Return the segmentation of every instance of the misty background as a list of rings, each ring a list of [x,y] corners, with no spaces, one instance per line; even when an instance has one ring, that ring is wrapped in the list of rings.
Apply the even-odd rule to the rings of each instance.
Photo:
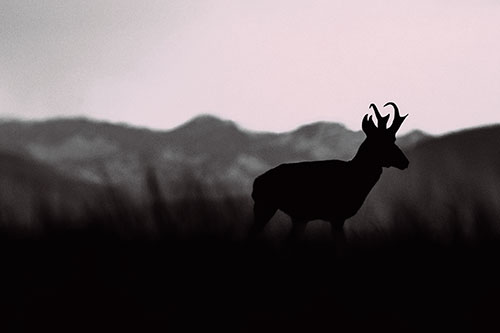
[[[79,116],[164,130],[173,128],[200,114],[211,114],[234,121],[244,128],[260,131],[285,132],[314,121],[329,121],[341,123],[356,131],[369,103],[383,104],[389,100],[395,100],[403,112],[411,114],[400,133],[418,129],[434,134],[499,122],[500,56],[500,5],[495,1],[355,1],[215,1],[112,1],[48,1],[4,0],[0,5],[0,115],[11,118],[32,119]]]
[[[232,332],[355,331],[414,332],[437,330],[489,331],[498,324],[500,218],[500,1],[425,0],[417,1],[181,0],[43,0],[0,0],[0,289],[0,321],[14,331],[150,331],[196,331],[225,328]],[[365,137],[360,124],[371,102],[381,107],[392,100],[407,117],[395,141],[411,162],[407,170],[386,169],[357,214],[345,222],[346,252],[338,253],[327,222],[312,220],[299,243],[286,242],[291,226],[290,218],[279,211],[256,240],[246,238],[253,219],[251,193],[254,177],[281,163],[328,159],[351,160]]]
[[[333,1],[257,1],[253,2],[225,1],[44,1],[2,1],[0,8],[0,116],[0,143],[4,220],[14,215],[30,226],[37,217],[41,200],[71,215],[109,199],[110,188],[140,203],[152,192],[170,202],[200,198],[233,198],[238,228],[249,224],[251,213],[250,193],[254,177],[281,163],[332,158],[346,160],[353,157],[364,137],[359,127],[370,103],[396,102],[403,114],[410,114],[398,134],[398,144],[410,156],[411,168],[406,172],[386,171],[360,212],[352,221],[352,229],[379,230],[385,235],[402,226],[446,238],[455,227],[467,238],[475,232],[478,212],[487,211],[489,222],[498,211],[497,125],[499,121],[500,55],[500,6],[493,1],[463,2]],[[411,212],[418,226],[398,222],[402,211]],[[424,206],[436,209],[430,215]]]

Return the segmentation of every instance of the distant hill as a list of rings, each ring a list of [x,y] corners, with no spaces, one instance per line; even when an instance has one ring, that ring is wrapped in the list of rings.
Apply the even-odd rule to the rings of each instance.
[[[0,219],[2,223],[8,222],[14,215],[17,222],[23,223],[25,227],[29,227],[39,215],[43,209],[53,208],[59,211],[71,212],[74,216],[84,203],[89,203],[102,193],[103,188],[67,176],[44,163],[25,156],[7,152],[0,152]]]
[[[104,185],[109,183],[124,187],[133,194],[141,194],[148,170],[154,169],[165,193],[170,198],[196,193],[207,195],[231,194],[248,196],[254,176],[282,162],[335,158],[347,160],[353,156],[365,136],[361,131],[353,132],[339,124],[322,122],[306,125],[287,133],[260,133],[243,130],[234,123],[209,116],[200,116],[170,131],[157,131],[83,119],[57,119],[40,122],[0,122],[0,219],[6,220],[9,211],[18,210],[29,217],[28,208],[37,196],[61,203],[82,202],[89,199],[98,201]],[[391,168],[385,171],[357,215],[345,225],[352,239],[369,234],[371,239],[389,237],[393,234],[413,234],[424,233],[441,242],[472,239],[477,235],[500,235],[500,125],[470,129],[433,138],[417,130],[397,139],[410,161],[409,169],[402,171]]]
[[[359,215],[354,218],[352,224],[353,230],[366,228],[371,225],[366,221],[372,221],[371,227],[377,227],[381,237],[387,236],[383,232],[399,232],[423,233],[440,242],[472,241],[479,237],[488,237],[488,235],[500,235],[500,125],[475,128],[425,140],[407,152],[411,164],[406,171],[391,169],[384,172],[380,181],[371,192]]]
[[[213,189],[218,188],[232,192],[247,193],[254,177],[269,168],[284,162],[333,158],[351,159],[365,135],[360,131],[354,132],[339,124],[322,122],[306,125],[287,133],[259,133],[243,130],[232,122],[204,114],[170,131],[157,131],[118,124],[105,123],[82,118],[58,119],[36,122],[5,121],[0,123],[0,151],[14,151],[41,161],[72,177],[95,183],[111,183],[124,186],[129,189],[141,188],[146,170],[153,167],[168,191],[177,194],[185,177],[191,177]],[[421,132],[412,132],[398,139],[403,149],[411,147],[429,136]]]

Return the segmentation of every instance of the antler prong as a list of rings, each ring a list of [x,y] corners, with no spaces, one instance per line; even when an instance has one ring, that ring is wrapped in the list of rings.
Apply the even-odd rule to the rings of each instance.
[[[370,104],[369,108],[373,108],[374,111],[378,122],[378,128],[383,130],[387,128],[387,124],[389,119],[389,115],[383,117],[379,112],[375,104],[371,103],[373,104]]]
[[[405,119],[408,115],[402,116],[400,115],[399,110],[397,106],[394,102],[389,102],[384,105],[384,107],[391,105],[394,109],[394,113],[395,113],[393,122],[389,129],[388,130],[392,132],[395,136],[396,133],[399,129]]]

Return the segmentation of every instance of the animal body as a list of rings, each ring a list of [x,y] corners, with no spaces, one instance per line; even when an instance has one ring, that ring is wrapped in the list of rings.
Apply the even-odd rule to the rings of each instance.
[[[369,106],[373,109],[378,121],[378,128],[374,123],[371,116],[365,115],[362,122],[362,128],[366,136],[353,159],[349,161],[334,160],[312,161],[282,164],[257,177],[254,182],[252,196],[254,203],[254,222],[250,231],[250,238],[259,233],[278,210],[282,211],[292,218],[292,229],[291,236],[294,240],[302,234],[308,221],[319,219],[330,222],[333,235],[337,241],[344,239],[343,228],[345,220],[355,215],[382,174],[383,167],[395,167],[402,170],[408,167],[409,162],[405,155],[395,143],[395,136],[406,116],[400,116],[398,108],[393,102],[388,102],[384,106],[393,106],[395,115],[392,125],[388,128],[389,115],[382,117],[374,103]]]

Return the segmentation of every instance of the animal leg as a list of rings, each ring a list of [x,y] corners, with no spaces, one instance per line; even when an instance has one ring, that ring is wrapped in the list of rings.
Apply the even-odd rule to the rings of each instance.
[[[305,232],[306,227],[308,222],[300,219],[292,219],[292,227],[289,238],[290,242],[295,243],[297,243],[301,238]]]
[[[255,202],[254,207],[254,221],[250,229],[249,234],[249,238],[253,238],[257,236],[261,232],[272,217],[273,217],[277,210],[277,208],[267,204],[259,202]]]
[[[343,227],[344,221],[340,222],[342,223],[334,222],[336,223],[331,222],[331,229],[332,237],[334,244],[335,254],[338,258],[344,255],[346,247],[346,239],[344,229]]]

